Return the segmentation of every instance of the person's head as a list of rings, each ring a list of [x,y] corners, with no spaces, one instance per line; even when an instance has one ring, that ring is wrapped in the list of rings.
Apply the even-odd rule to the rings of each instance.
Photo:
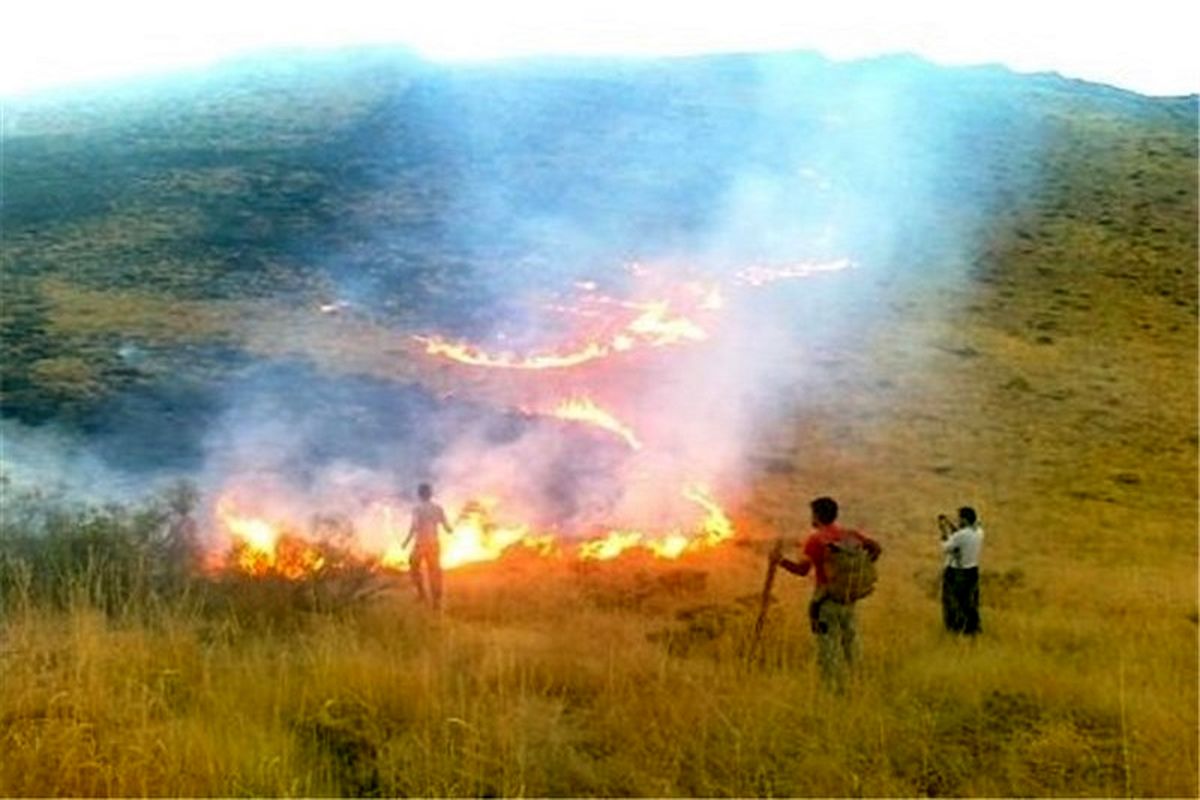
[[[433,494],[431,485],[427,483],[421,483],[418,487],[417,493],[419,498],[423,501],[428,501],[432,498]]]
[[[975,510],[971,507],[966,506],[959,508],[958,512],[961,526],[971,526],[975,524],[977,520],[977,516]]]
[[[814,499],[810,504],[812,515],[813,525],[830,525],[837,519],[838,513],[838,503],[831,497],[824,496]]]

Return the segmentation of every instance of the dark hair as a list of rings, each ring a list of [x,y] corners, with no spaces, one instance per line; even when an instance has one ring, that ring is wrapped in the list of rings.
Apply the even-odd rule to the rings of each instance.
[[[420,499],[425,500],[431,499],[432,495],[432,488],[430,484],[426,483],[421,483],[418,487],[417,493]]]
[[[977,519],[976,511],[971,507],[965,506],[958,509],[960,519],[967,525],[974,525]]]
[[[831,524],[837,519],[838,513],[838,503],[831,497],[823,496],[813,500],[810,505],[813,515],[820,524],[825,525]]]

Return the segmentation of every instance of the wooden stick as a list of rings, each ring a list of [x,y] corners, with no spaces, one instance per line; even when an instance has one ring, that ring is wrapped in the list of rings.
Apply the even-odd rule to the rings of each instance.
[[[769,556],[767,570],[762,591],[760,611],[755,624],[748,655],[753,656],[759,642],[769,608],[771,592],[778,566],[778,560]],[[779,538],[773,547],[772,552],[781,551],[783,543]]]

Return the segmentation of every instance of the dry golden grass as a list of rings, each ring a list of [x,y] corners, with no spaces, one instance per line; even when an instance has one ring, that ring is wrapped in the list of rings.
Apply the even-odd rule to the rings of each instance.
[[[1066,574],[1049,558],[985,578],[985,635],[975,643],[942,635],[927,560],[888,545],[879,591],[860,608],[865,657],[849,695],[840,698],[821,690],[801,609],[807,588],[794,580],[780,582],[760,661],[743,657],[763,561],[757,548],[735,547],[681,565],[611,564],[584,572],[552,563],[504,564],[451,576],[447,612],[438,619],[418,609],[403,584],[353,613],[306,615],[286,630],[254,629],[239,617],[168,608],[143,623],[118,623],[82,606],[62,616],[26,609],[4,619],[0,719],[0,792],[7,795],[841,795],[1194,795],[1197,789],[1194,567],[1184,561],[1130,570],[1080,563]],[[705,572],[706,582],[677,580],[680,568]]]

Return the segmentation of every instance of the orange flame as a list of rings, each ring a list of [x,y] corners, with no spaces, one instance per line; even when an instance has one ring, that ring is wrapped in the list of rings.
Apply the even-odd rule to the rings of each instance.
[[[224,563],[214,563],[214,569],[225,567],[256,577],[277,576],[295,580],[321,573],[328,566],[325,557],[317,547],[301,538],[285,532],[283,527],[262,518],[241,514],[225,499],[218,504],[218,518],[234,542]],[[545,558],[563,554],[555,535],[533,533],[526,524],[497,524],[492,519],[493,502],[472,501],[465,506],[449,531],[442,531],[439,536],[441,566],[448,570],[464,566],[497,560],[509,553],[524,549]],[[574,554],[582,560],[611,560],[636,547],[659,558],[671,559],[717,545],[733,535],[733,526],[721,508],[702,487],[686,487],[682,495],[703,508],[705,517],[698,530],[690,533],[680,528],[657,534],[621,529],[578,545]],[[373,555],[359,553],[359,563],[400,571],[408,570],[410,550],[401,546],[391,521],[394,517],[390,506],[383,509],[391,544]]]
[[[466,365],[482,367],[532,370],[566,368],[580,365],[607,356],[611,351],[602,344],[592,343],[577,351],[560,354],[539,355],[523,357],[507,352],[496,355],[470,344],[450,342],[437,335],[431,336],[414,336],[415,340],[424,345],[427,354],[446,358]]]
[[[639,544],[643,538],[643,534],[636,531],[612,531],[603,537],[582,543],[578,549],[578,554],[581,559],[590,560],[609,560],[615,558],[625,551]]]
[[[439,532],[439,563],[443,569],[451,569],[465,565],[496,560],[512,548],[526,547],[542,555],[552,555],[558,546],[553,536],[532,534],[525,524],[503,526],[491,521],[491,508],[495,502],[472,501],[464,507],[449,532]],[[404,571],[408,569],[410,549],[402,547],[395,541],[381,556],[380,563],[387,568]]]
[[[724,305],[723,289],[739,286],[761,287],[778,281],[840,271],[853,266],[847,258],[829,262],[794,264],[786,267],[748,266],[723,285],[699,280],[668,286],[666,299],[649,301],[616,299],[597,294],[597,283],[580,282],[575,306],[549,306],[575,317],[568,322],[575,333],[562,348],[525,354],[510,351],[494,352],[466,342],[453,342],[435,334],[414,337],[428,355],[475,367],[521,370],[568,369],[637,349],[663,348],[705,341],[710,333],[694,320],[709,321]],[[255,575],[280,575],[293,579],[336,567],[340,553],[305,541],[272,521],[235,512],[230,502],[218,503],[218,518],[234,544],[224,565]],[[686,486],[681,495],[704,511],[702,521],[691,526],[666,524],[665,530],[603,529],[603,535],[578,544],[572,551],[580,560],[608,560],[634,548],[668,560],[720,544],[734,535],[732,522],[708,492],[700,486]],[[534,532],[527,523],[499,524],[493,519],[493,503],[468,503],[449,530],[439,533],[441,565],[447,569],[498,559],[515,548],[525,548],[546,556],[562,553],[555,535]],[[373,507],[383,515],[365,530],[373,535],[354,543],[356,563],[401,570],[408,569],[409,550],[401,546],[392,506],[379,501]],[[560,419],[598,427],[621,438],[635,452],[644,448],[633,428],[582,394],[551,406],[533,402],[546,413]],[[641,290],[658,296],[664,284],[639,264],[625,266],[640,283]],[[347,306],[340,301],[320,308],[331,314]],[[571,384],[584,375],[571,373]],[[651,375],[647,368],[634,376]]]
[[[732,522],[704,487],[696,485],[685,488],[683,493],[686,498],[698,504],[706,510],[706,517],[703,525],[704,537],[699,541],[705,546],[714,546],[732,538],[734,531]]]
[[[707,512],[699,535],[690,536],[679,530],[675,530],[656,536],[650,536],[637,531],[613,531],[603,537],[581,544],[577,551],[580,558],[587,560],[609,560],[634,547],[640,547],[661,558],[674,559],[686,553],[715,546],[732,537],[734,532],[732,523],[721,508],[703,487],[691,486],[684,489],[683,496],[701,506]]]
[[[283,533],[279,527],[264,519],[239,515],[226,500],[218,504],[218,515],[227,531],[233,538],[232,557],[238,569],[251,575],[260,576],[275,574],[294,580],[320,571],[325,565],[325,560],[320,551],[297,537]]]
[[[520,356],[511,352],[491,353],[475,345],[463,342],[451,342],[439,336],[413,336],[414,340],[420,343],[428,355],[445,358],[465,365],[490,368],[533,370],[571,368],[642,346],[655,348],[707,339],[707,333],[699,325],[685,317],[672,314],[668,300],[648,303],[619,303],[620,307],[639,312],[615,333],[564,352]]]
[[[551,414],[556,418],[596,426],[618,435],[635,451],[642,449],[642,444],[630,427],[620,422],[609,412],[599,406],[586,396],[566,400],[559,404]]]
[[[560,352],[521,355],[511,352],[493,353],[471,343],[449,341],[440,336],[414,336],[414,340],[421,344],[427,354],[470,366],[490,368],[532,370],[572,368],[641,346],[654,348],[706,340],[708,333],[691,319],[672,312],[670,300],[645,302],[621,301],[591,294],[597,287],[593,282],[580,282],[575,287],[589,294],[581,307],[549,306],[554,310],[595,317],[595,306],[614,306],[636,313],[614,333],[598,336],[575,348]],[[853,266],[849,259],[844,258],[825,262],[803,263],[782,267],[754,265],[739,270],[735,275],[735,283],[757,287],[788,279],[809,277],[819,274],[844,270]],[[710,312],[723,308],[724,299],[719,285],[694,282],[683,286],[694,295],[683,304],[696,310]],[[636,276],[647,275],[646,269],[636,264],[628,264],[627,269]]]

